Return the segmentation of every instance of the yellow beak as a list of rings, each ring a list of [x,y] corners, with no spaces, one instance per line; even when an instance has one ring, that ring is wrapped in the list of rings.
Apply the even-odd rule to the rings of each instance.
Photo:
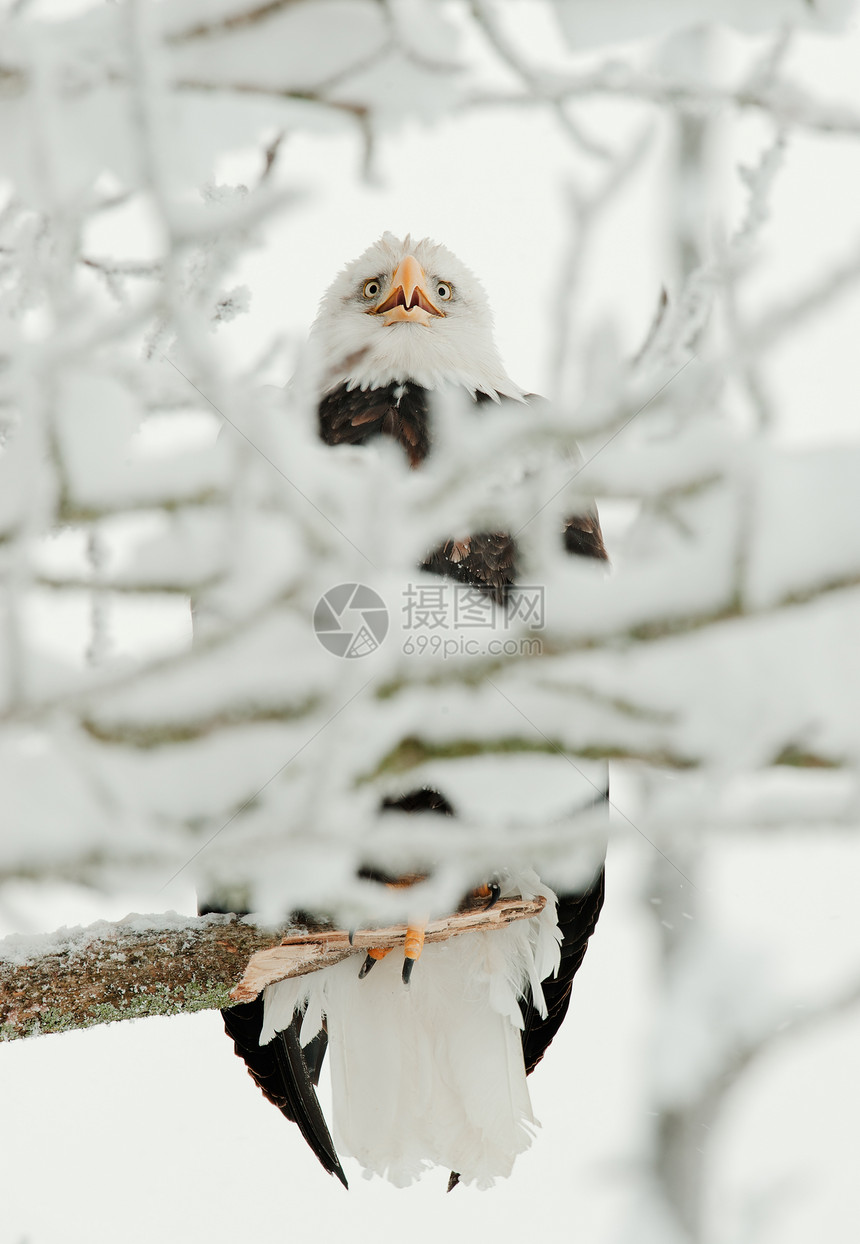
[[[382,302],[369,313],[383,316],[383,322],[387,325],[402,321],[419,323],[428,326],[432,316],[444,317],[444,313],[432,301],[428,295],[426,274],[416,259],[411,255],[406,255],[393,275],[389,292]]]

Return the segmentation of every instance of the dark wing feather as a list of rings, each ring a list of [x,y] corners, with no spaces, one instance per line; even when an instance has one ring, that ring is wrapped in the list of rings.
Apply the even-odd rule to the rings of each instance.
[[[557,974],[542,983],[548,1014],[543,1019],[533,1005],[530,993],[519,1002],[524,1023],[522,1041],[526,1074],[530,1074],[541,1060],[565,1017],[570,1001],[573,979],[583,960],[589,939],[595,928],[604,899],[604,870],[602,866],[591,886],[583,892],[558,896],[558,922],[562,934],[561,961]]]
[[[347,1182],[315,1092],[328,1040],[323,1032],[302,1050],[299,1040],[301,1017],[296,1017],[287,1029],[279,1033],[269,1044],[261,1046],[259,1040],[263,1022],[263,999],[261,995],[252,1002],[222,1010],[226,1033],[233,1039],[236,1054],[244,1059],[249,1073],[269,1101],[276,1105],[288,1119],[297,1123],[302,1135],[326,1171],[336,1175],[346,1188]]]
[[[326,1170],[336,1175],[346,1189],[348,1183],[340,1163],[312,1083],[299,1041],[299,1030],[300,1019],[296,1017],[287,1029],[277,1034],[272,1042],[284,1086],[289,1094],[289,1113],[281,1107],[283,1112],[295,1120],[304,1138]]]
[[[302,1049],[299,1042],[301,1016],[296,1016],[288,1029],[280,1033],[268,1044],[260,1045],[264,1014],[264,1003],[262,993],[252,1002],[221,1010],[226,1034],[233,1040],[235,1053],[244,1060],[249,1074],[267,1098],[291,1121],[296,1122],[303,1136],[325,1169],[339,1178],[344,1186],[348,1185],[315,1093],[327,1047],[327,1033],[324,1029]],[[232,909],[229,903],[216,899],[197,904],[201,916],[211,912],[225,913]],[[248,913],[236,904],[240,916]]]
[[[605,548],[599,521],[596,512],[566,518],[563,535],[566,550],[572,554],[608,561],[608,554]]]

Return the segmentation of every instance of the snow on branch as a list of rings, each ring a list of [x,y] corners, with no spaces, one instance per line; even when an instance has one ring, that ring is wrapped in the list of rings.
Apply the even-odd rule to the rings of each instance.
[[[855,669],[834,668],[844,628],[856,627],[860,550],[853,519],[860,461],[844,449],[797,455],[729,416],[731,386],[761,393],[756,369],[767,349],[860,281],[853,252],[809,289],[751,316],[741,297],[794,128],[858,130],[850,114],[800,94],[783,77],[783,36],[733,88],[616,60],[595,67],[546,65],[512,36],[504,6],[474,2],[458,13],[422,3],[420,30],[396,7],[356,1],[334,39],[326,3],[237,5],[217,12],[189,3],[116,5],[31,31],[25,13],[4,18],[2,115],[10,132],[36,135],[10,149],[16,191],[0,212],[8,366],[1,374],[0,549],[6,575],[0,761],[10,814],[0,853],[0,877],[63,875],[117,885],[144,870],[163,881],[188,869],[203,886],[242,874],[269,916],[316,901],[358,911],[353,872],[371,853],[439,859],[429,826],[404,836],[379,810],[387,797],[432,781],[453,792],[465,834],[450,844],[458,869],[438,870],[434,900],[445,905],[499,862],[499,846],[557,861],[597,842],[596,824],[570,815],[570,788],[544,780],[554,764],[576,783],[607,757],[741,779],[787,767],[855,771]],[[499,76],[517,81],[514,100],[552,107],[577,155],[599,168],[599,182],[570,185],[574,231],[553,316],[557,329],[554,400],[492,415],[443,397],[434,413],[436,444],[424,471],[409,472],[390,445],[337,453],[322,445],[301,383],[274,393],[231,365],[216,338],[250,301],[233,268],[261,240],[260,225],[302,202],[278,161],[284,137],[358,119],[369,142],[406,117],[428,124],[495,97]],[[744,178],[748,204],[723,256],[689,271],[631,360],[601,328],[582,333],[577,300],[591,231],[654,155],[643,128],[620,152],[610,151],[576,115],[577,101],[602,92],[707,116],[727,106],[767,113],[774,137]],[[416,567],[441,539],[477,529],[515,532],[526,582],[542,594],[541,616],[495,613],[477,655],[450,629],[422,647],[409,629],[409,603],[430,584]],[[336,583],[366,583],[386,605],[390,634],[365,662],[340,661],[322,648],[311,623],[319,599]],[[559,530],[596,496],[638,507],[626,548],[613,549],[612,576],[563,556]],[[130,602],[168,608],[190,602],[196,636],[130,660],[114,658],[113,621]],[[78,663],[48,655],[27,623],[34,601],[87,601],[92,630]],[[92,222],[131,202],[153,212],[158,243],[144,260],[91,246]],[[236,147],[259,155],[253,185],[215,185],[213,167]],[[548,797],[511,799],[487,813],[501,754],[525,791],[540,781]],[[814,654],[814,679],[795,661],[798,649]],[[707,822],[715,804],[699,795],[698,822]],[[774,694],[760,704],[761,670]],[[333,880],[320,861],[338,860]]]
[[[13,935],[0,941],[0,1039],[7,1040],[92,1026],[124,1019],[228,1006],[230,990],[237,981],[250,954],[278,940],[271,930],[260,930],[234,916],[210,915],[194,919],[168,913],[155,916],[132,915],[114,925],[102,921],[83,929],[64,929],[48,935],[25,937]]]
[[[131,915],[114,925],[101,921],[86,928],[64,929],[48,935],[25,937],[14,935],[0,940],[0,1041],[72,1030],[128,1019],[217,1008],[253,1000],[268,984],[328,966],[374,947],[390,948],[405,945],[407,925],[348,931],[293,924],[277,932],[233,915],[211,914],[194,919],[167,913],[156,916]],[[493,930],[540,913],[546,899],[500,898],[489,910],[482,899],[447,917],[427,923],[424,941],[432,943],[477,930]]]

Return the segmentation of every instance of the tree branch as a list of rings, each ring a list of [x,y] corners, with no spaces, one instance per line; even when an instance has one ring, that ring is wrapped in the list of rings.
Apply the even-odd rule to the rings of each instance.
[[[294,926],[278,932],[257,927],[229,914],[190,918],[169,914],[131,915],[116,924],[101,921],[84,928],[73,928],[34,937],[12,935],[0,941],[0,1039],[7,1040],[86,1027],[131,1018],[229,1006],[229,992],[240,977],[251,954],[277,943],[281,935],[297,932]]]
[[[157,915],[131,915],[114,924],[106,922],[31,937],[12,935],[0,941],[0,1040],[11,1040],[133,1018],[219,1008],[254,998],[267,984],[328,966],[373,947],[394,947],[405,942],[406,925],[360,930],[353,934],[325,926],[288,925],[279,930],[258,926],[232,914],[188,918],[169,913]],[[442,941],[465,932],[498,929],[513,921],[533,917],[543,909],[545,898],[528,899],[502,898],[488,910],[483,900],[472,902],[454,914],[429,922],[424,933],[426,942]]]
[[[194,25],[167,35],[165,43],[177,45],[203,38],[208,38],[229,34],[237,30],[263,22],[283,10],[297,4],[298,0],[265,0],[261,4],[209,21],[203,21]]]
[[[764,88],[757,84],[743,84],[737,87],[721,88],[690,81],[668,79],[638,71],[613,59],[596,69],[568,75],[557,75],[554,83],[545,83],[540,95],[525,91],[486,90],[475,92],[466,102],[466,107],[525,107],[594,96],[631,98],[684,111],[709,109],[715,113],[729,109],[761,112],[773,118],[779,125],[826,133],[856,136],[860,131],[860,115],[849,105],[818,100],[805,93],[801,87],[787,80],[776,81]]]

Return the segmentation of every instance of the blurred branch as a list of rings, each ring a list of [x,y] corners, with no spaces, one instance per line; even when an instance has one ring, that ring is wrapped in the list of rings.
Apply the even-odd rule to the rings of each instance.
[[[477,107],[526,106],[593,96],[605,96],[632,99],[700,114],[704,110],[717,114],[727,109],[764,112],[782,126],[835,134],[860,135],[860,114],[849,105],[825,103],[811,97],[800,87],[782,79],[765,86],[741,85],[735,88],[722,88],[684,80],[673,80],[643,73],[617,60],[611,60],[596,69],[570,75],[557,75],[553,84],[545,83],[538,96],[525,92],[481,91],[473,93],[465,102],[466,106]]]
[[[772,1054],[781,1046],[843,1016],[860,1006],[860,974],[857,979],[839,993],[813,1004],[803,1004],[777,1026],[760,1034],[757,1038],[741,1044],[719,1070],[703,1087],[700,1097],[701,1101],[714,1115],[722,1104],[724,1098],[747,1071],[764,1056]]]
[[[272,86],[253,82],[229,81],[225,82],[209,81],[202,79],[177,79],[172,84],[175,89],[181,92],[215,93],[220,92],[290,100],[314,104],[326,109],[351,117],[362,122],[367,118],[369,108],[365,104],[327,98],[319,88],[305,89]]]
[[[719,260],[725,329],[730,343],[729,353],[738,359],[738,380],[745,391],[754,415],[757,433],[765,433],[773,424],[774,414],[760,360],[748,354],[745,348],[748,327],[742,317],[738,287],[738,270],[746,254],[751,251],[769,217],[769,204],[775,178],[784,163],[787,137],[783,130],[778,129],[770,145],[766,146],[756,166],[739,168],[741,177],[749,192],[745,214]],[[787,42],[781,45],[784,52]]]
[[[747,356],[763,352],[779,342],[787,335],[810,317],[849,292],[860,282],[860,245],[851,252],[832,265],[817,281],[799,294],[790,299],[783,296],[772,309],[761,314],[756,323],[750,325],[745,333],[742,345],[743,355]],[[730,362],[727,358],[722,361],[724,367]]]
[[[412,11],[395,0],[375,0],[381,7],[395,44],[400,53],[411,63],[431,73],[450,74],[460,74],[466,67],[461,62],[448,60],[429,54],[422,44],[423,29],[421,25],[414,29],[411,22]]]
[[[266,0],[266,2],[241,9],[235,13],[207,22],[199,22],[178,31],[166,35],[165,42],[176,45],[197,40],[225,35],[264,22],[269,18],[286,9],[299,6],[304,0]]]
[[[180,92],[212,94],[221,92],[308,103],[352,120],[358,128],[363,148],[363,174],[366,180],[371,178],[376,135],[372,122],[371,110],[365,103],[327,97],[325,92],[336,84],[342,75],[338,75],[337,80],[308,89],[282,88],[251,82],[215,82],[202,79],[178,79],[172,83],[174,89]],[[260,185],[267,181],[281,138],[266,151],[266,163]],[[293,195],[279,190],[278,195],[280,202],[287,202]],[[354,66],[355,72],[362,66]]]
[[[778,1027],[739,1047],[699,1089],[694,1098],[677,1105],[660,1107],[657,1120],[658,1144],[654,1155],[655,1173],[671,1205],[692,1241],[698,1241],[704,1234],[704,1191],[707,1179],[708,1138],[716,1125],[730,1093],[754,1063],[773,1053],[788,1040],[801,1036],[860,1007],[860,979],[839,994],[813,1006],[808,1006]]]
[[[144,596],[149,595],[179,595],[185,598],[192,594],[213,586],[221,579],[214,577],[194,579],[186,578],[181,582],[153,579],[112,579],[106,576],[101,577],[97,580],[91,577],[82,575],[54,576],[43,574],[34,576],[34,585],[60,591],[92,591],[95,587],[102,593],[132,594]]]
[[[88,267],[110,276],[130,276],[156,278],[161,277],[163,270],[163,265],[158,261],[126,261],[114,259],[98,259],[88,256],[81,256],[79,262]]]
[[[557,313],[554,317],[553,346],[550,364],[551,391],[558,395],[565,393],[565,364],[573,353],[571,348],[574,332],[574,305],[582,280],[584,263],[593,229],[602,211],[629,181],[639,167],[651,143],[652,129],[648,126],[637,134],[624,151],[617,156],[597,187],[589,193],[584,193],[573,183],[568,188],[567,195],[571,218],[567,230],[567,243],[559,268],[555,294]]]
[[[26,72],[15,66],[0,65],[0,97],[4,96],[13,97],[23,92],[29,84],[29,78]]]
[[[552,76],[545,71],[527,64],[513,43],[508,39],[498,18],[498,9],[482,0],[471,0],[470,8],[474,21],[497,56],[520,80],[528,93],[530,102],[543,102],[550,107],[564,133],[579,147],[588,154],[603,160],[611,158],[612,153],[606,145],[596,139],[566,112],[563,103],[554,90]]]
[[[286,134],[284,130],[279,130],[267,145],[264,151],[264,166],[259,179],[259,184],[263,184],[272,174],[279,156]]]

